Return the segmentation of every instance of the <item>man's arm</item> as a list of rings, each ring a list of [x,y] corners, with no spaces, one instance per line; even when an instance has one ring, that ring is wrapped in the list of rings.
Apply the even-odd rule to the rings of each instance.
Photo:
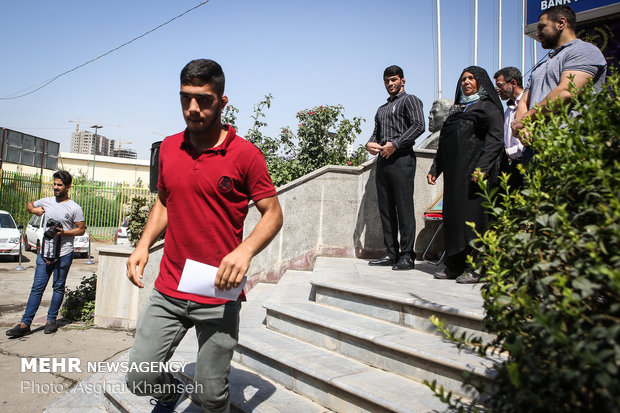
[[[39,216],[40,216],[45,212],[43,207],[35,207],[32,201],[31,201],[27,203],[26,207],[27,211],[31,214],[35,214]]]
[[[135,249],[126,262],[127,270],[127,276],[133,284],[140,288],[144,287],[140,280],[142,279],[144,270],[149,258],[149,249],[161,235],[167,226],[167,209],[166,204],[167,194],[164,190],[159,190],[157,198],[149,214],[148,219],[141,237],[137,244]]]
[[[524,128],[523,120],[527,119],[535,119],[538,115],[538,107],[543,115],[549,112],[549,104],[558,99],[568,102],[571,98],[571,94],[569,87],[571,81],[574,83],[577,93],[586,85],[589,79],[593,78],[592,74],[586,72],[573,70],[567,70],[561,73],[560,82],[557,87],[552,90],[542,101],[538,102],[536,106],[520,114],[521,104],[525,99],[527,92],[527,99],[529,104],[529,91],[526,91],[518,106],[514,121],[511,124],[514,136],[520,136],[517,132]]]
[[[219,289],[229,289],[239,286],[250,265],[251,259],[266,247],[280,230],[283,222],[283,218],[282,211],[277,196],[272,196],[255,202],[257,208],[261,214],[261,218],[252,232],[240,245],[222,259],[221,263],[217,272],[214,286]]]
[[[530,92],[529,90],[525,90],[522,97],[518,103],[517,106],[515,113],[515,118],[512,120],[522,117],[528,111],[530,99]]]
[[[378,122],[378,112],[375,117],[375,126],[372,134],[369,140],[366,145],[366,148],[369,153],[374,156],[378,154],[381,150],[381,145],[377,142]]]
[[[62,235],[67,236],[74,236],[72,237],[84,235],[86,227],[84,221],[79,221],[81,222],[74,222],[75,228],[72,229],[68,231],[64,231],[63,229],[59,227],[58,235]]]

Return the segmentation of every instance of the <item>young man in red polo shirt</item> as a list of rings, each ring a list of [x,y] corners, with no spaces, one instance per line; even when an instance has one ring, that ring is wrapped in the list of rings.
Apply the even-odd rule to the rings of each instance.
[[[229,290],[240,285],[253,257],[273,240],[282,225],[282,212],[262,154],[254,145],[238,136],[232,126],[221,124],[221,112],[228,102],[224,92],[224,74],[219,64],[210,60],[201,59],[189,62],[181,72],[180,100],[187,129],[183,132],[166,138],[160,146],[158,195],[142,235],[127,263],[127,274],[132,283],[143,289],[141,281],[143,270],[148,260],[149,249],[166,228],[164,252],[153,293],[139,316],[134,344],[130,354],[130,363],[167,362],[189,327],[195,326],[199,345],[193,387],[204,412],[228,412],[230,408],[228,377],[231,359],[237,342],[239,314],[243,292],[235,301],[179,291],[179,282],[189,260],[216,267],[215,287],[220,290]],[[156,405],[152,412],[172,412],[181,395],[182,384],[169,373],[154,371],[130,371],[127,375],[128,388],[136,394],[153,396]],[[247,214],[249,199],[254,201],[262,217],[248,238],[242,240],[244,220]]]

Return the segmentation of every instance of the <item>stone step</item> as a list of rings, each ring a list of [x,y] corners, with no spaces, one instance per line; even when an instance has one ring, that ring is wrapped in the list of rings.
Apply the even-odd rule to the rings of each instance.
[[[320,347],[339,353],[378,368],[397,373],[421,382],[436,380],[438,384],[455,393],[469,397],[477,396],[471,389],[463,389],[462,384],[462,374],[467,372],[486,382],[490,382],[495,373],[490,367],[500,359],[484,359],[470,351],[459,351],[454,344],[438,336],[410,328],[332,307],[318,304],[310,300],[313,295],[311,281],[313,274],[308,272],[288,271],[279,282],[278,287],[266,301],[264,305],[267,311],[266,323],[268,328]]]
[[[435,335],[356,314],[310,302],[302,303],[279,304],[270,302],[265,304],[267,309],[267,327],[271,329],[319,347],[325,348],[375,367],[402,375],[420,382],[437,380],[437,384],[456,394],[472,398],[478,395],[470,388],[462,388],[463,373],[470,373],[490,387],[495,373],[492,359],[484,359],[469,350],[458,351],[455,344]]]
[[[309,281],[312,276],[312,272],[288,270],[275,287],[259,298],[248,296],[248,301],[242,310],[240,338],[234,360],[253,370],[310,399],[337,412],[395,412],[425,412],[434,410],[443,411],[445,407],[428,388],[420,383],[392,373],[375,368],[350,358],[267,329],[265,325],[266,313],[264,303],[274,302],[289,303],[306,303],[314,299]]]
[[[437,271],[437,266],[423,262],[416,262],[416,270],[395,272],[389,267],[370,267],[365,259],[318,257],[315,263],[312,280],[316,302],[336,307],[393,323],[410,327],[433,334],[441,335],[429,320],[430,316],[435,316],[460,333],[464,332],[468,335],[477,335],[489,341],[492,337],[484,331],[482,323],[484,318],[483,301],[480,291],[482,284],[459,284],[452,280],[435,280],[432,274]]]
[[[231,411],[240,412],[272,413],[293,411],[298,408],[303,412],[314,413],[322,413],[331,411],[289,390],[277,383],[259,375],[247,367],[233,362],[229,376],[231,401]],[[149,411],[154,407],[150,404],[151,398],[137,396],[128,391],[123,373],[115,374],[108,374],[105,380],[106,384],[105,398],[103,404],[105,411],[116,413],[135,413]],[[183,357],[190,353],[194,355],[197,348],[194,344],[196,339],[192,328],[175,353],[172,360],[177,361],[189,361]],[[192,402],[191,398],[186,398],[176,407],[176,411],[188,413],[198,413],[202,411],[198,405]],[[193,380],[195,365],[195,356],[180,375],[182,380],[187,384]],[[127,354],[120,360],[127,360]]]
[[[252,333],[241,336],[235,357],[235,361],[254,370],[263,377],[267,377],[312,400],[337,412],[419,412],[445,411],[446,407],[425,385],[399,375],[375,368],[332,351],[323,349],[268,329],[262,326],[253,328]]]
[[[130,392],[126,385],[124,373],[97,373],[81,382],[65,395],[47,407],[46,412],[52,413],[76,412],[96,413],[94,412],[130,413],[147,412],[152,410],[149,397],[139,397]],[[232,362],[230,376],[231,412],[284,413],[294,411],[313,413],[326,413],[330,410],[258,374],[245,366]],[[249,302],[244,305],[242,320],[247,325],[262,325],[265,317],[262,301],[267,298],[276,285],[270,284],[258,284],[248,295]],[[171,361],[188,362],[185,369],[179,376],[187,383],[193,380],[196,356],[198,346],[194,329],[190,329],[178,347]],[[185,398],[176,408],[176,411],[188,413],[198,413],[203,410],[189,398]],[[128,361],[129,351],[125,351],[112,361],[119,362]],[[258,307],[259,312],[254,311]]]

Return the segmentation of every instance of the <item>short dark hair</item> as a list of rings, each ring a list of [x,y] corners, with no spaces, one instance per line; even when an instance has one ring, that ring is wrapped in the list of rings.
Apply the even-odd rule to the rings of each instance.
[[[548,8],[540,14],[539,19],[546,15],[548,19],[554,22],[558,22],[559,18],[563,17],[566,19],[568,27],[574,31],[577,25],[575,13],[571,7],[564,5],[559,5]]]
[[[220,96],[224,95],[225,81],[225,77],[221,66],[215,61],[207,59],[197,59],[188,63],[182,70],[180,76],[181,85],[203,85],[207,84],[211,85],[216,93]]]
[[[72,176],[68,171],[62,170],[58,170],[60,171],[56,171],[53,175],[53,179],[60,179],[63,183],[66,186],[70,186],[72,183]]]
[[[394,65],[391,65],[385,69],[383,74],[383,78],[394,76],[399,76],[401,79],[404,78],[404,74],[403,69],[398,66]]]
[[[515,67],[506,67],[497,71],[494,75],[494,78],[496,81],[499,76],[503,76],[505,82],[507,83],[514,79],[517,83],[518,87],[523,88],[521,71]]]

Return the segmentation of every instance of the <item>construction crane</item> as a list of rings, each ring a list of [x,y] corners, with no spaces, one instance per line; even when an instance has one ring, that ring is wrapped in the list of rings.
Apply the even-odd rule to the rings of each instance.
[[[71,123],[75,123],[76,125],[76,132],[80,132],[79,131],[80,122],[85,123],[95,124],[99,124],[103,126],[108,126],[121,127],[121,125],[117,124],[101,123],[89,121],[81,121],[78,117],[78,120],[74,121],[75,120],[70,120],[67,122]]]
[[[125,144],[130,144],[131,146],[132,142],[120,142],[120,141],[116,144],[118,144],[118,151],[120,152],[122,148],[122,145]]]

